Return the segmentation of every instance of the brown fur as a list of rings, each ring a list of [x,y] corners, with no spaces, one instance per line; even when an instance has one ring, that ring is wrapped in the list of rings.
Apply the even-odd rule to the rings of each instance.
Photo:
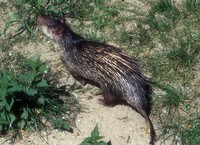
[[[39,16],[37,20],[38,26],[42,29],[45,34],[59,44],[59,50],[62,62],[65,66],[70,72],[73,76],[77,80],[84,84],[88,83],[96,86],[102,89],[103,95],[104,100],[109,104],[113,104],[117,102],[124,102],[130,106],[138,112],[149,122],[150,126],[151,139],[150,144],[154,144],[155,136],[155,131],[151,121],[149,117],[151,110],[151,88],[150,83],[147,79],[142,73],[137,62],[133,59],[123,53],[118,49],[112,46],[105,44],[86,40],[82,37],[76,34],[62,21],[58,19],[55,19],[44,16]]]

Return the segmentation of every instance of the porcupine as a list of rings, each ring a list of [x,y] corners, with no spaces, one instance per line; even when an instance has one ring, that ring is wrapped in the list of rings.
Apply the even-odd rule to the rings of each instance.
[[[114,104],[117,102],[124,102],[138,112],[149,122],[150,126],[150,136],[151,134],[150,144],[154,144],[156,134],[152,123],[150,118],[151,108],[151,97],[152,89],[149,81],[142,73],[137,62],[133,59],[125,54],[120,50],[115,47],[102,43],[87,40],[84,38],[73,32],[71,28],[67,25],[63,19],[49,17],[40,15],[37,19],[37,24],[47,36],[55,41],[59,45],[59,49],[60,57],[67,70],[71,73],[74,78],[84,84],[88,83],[97,87],[101,88],[104,100],[108,104]]]

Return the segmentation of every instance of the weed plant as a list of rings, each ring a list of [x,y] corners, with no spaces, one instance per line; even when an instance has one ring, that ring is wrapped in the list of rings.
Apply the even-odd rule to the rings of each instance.
[[[99,130],[97,124],[94,129],[91,133],[91,137],[89,137],[85,138],[83,142],[78,145],[111,145],[111,142],[110,141],[107,143],[103,141],[98,141],[100,140],[104,137],[102,136],[100,136]]]
[[[38,58],[25,58],[19,53],[12,54],[4,53],[4,55],[1,55],[0,88],[0,134],[6,134],[13,130],[16,134],[20,133],[20,130],[32,131],[36,131],[45,130],[51,127],[63,130],[72,131],[71,124],[74,116],[72,114],[79,110],[76,99],[67,92],[64,87],[58,87],[58,81],[55,73],[54,73],[48,68],[46,64],[41,62]]]

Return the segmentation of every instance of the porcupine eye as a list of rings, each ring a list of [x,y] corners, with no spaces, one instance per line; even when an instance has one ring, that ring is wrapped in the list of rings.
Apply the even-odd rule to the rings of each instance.
[[[52,31],[55,31],[53,33],[58,36],[62,34],[64,29],[60,27],[59,27],[57,28],[56,28]]]

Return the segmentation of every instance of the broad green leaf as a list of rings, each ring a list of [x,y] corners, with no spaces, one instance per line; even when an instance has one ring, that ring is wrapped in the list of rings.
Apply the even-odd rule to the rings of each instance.
[[[37,87],[47,87],[48,85],[47,81],[45,80],[43,80],[36,84]]]
[[[26,59],[25,61],[28,66],[33,69],[35,69],[37,66],[37,62],[33,60],[29,59]]]
[[[101,145],[98,143],[94,143],[91,145]]]
[[[6,119],[6,115],[4,115],[8,112],[5,112],[5,110],[1,112],[0,111],[0,116],[1,120],[5,121]]]
[[[70,131],[72,130],[71,127],[70,128],[68,122],[64,121],[66,120],[60,119],[54,119],[54,127],[58,129]]]
[[[48,7],[49,11],[55,11],[55,7],[52,5],[51,5]]]
[[[6,107],[7,112],[9,109],[9,105],[6,99],[6,97],[3,97],[2,100],[2,104],[3,102],[5,109]]]
[[[23,120],[20,120],[20,122],[18,122],[17,126],[22,129],[24,128],[26,124],[25,120],[21,119]]]
[[[3,108],[4,106],[4,105],[0,99],[0,108]]]
[[[2,102],[4,105],[7,111],[9,111],[9,113],[14,103],[14,100],[13,97],[9,97],[8,95],[7,98],[6,97],[2,97]],[[8,98],[9,97],[9,98]]]
[[[0,121],[0,133],[2,131],[3,127],[1,124],[2,124]]]
[[[91,142],[93,138],[91,137],[87,137],[87,139],[86,137],[82,143],[86,143]]]
[[[33,81],[36,76],[36,71],[33,71],[29,72],[25,74],[20,74],[19,78],[23,81],[23,82],[28,83],[32,81]]]
[[[36,76],[36,71],[31,71],[33,72],[27,73],[27,77],[30,78],[26,81],[30,81],[29,82],[34,80],[34,79]]]
[[[23,113],[21,114],[21,118],[27,120],[28,118],[28,113],[26,109],[24,107],[23,109]]]
[[[68,123],[64,121],[60,129],[70,131],[71,129],[71,128]]]
[[[17,118],[13,115],[15,114],[9,114],[10,122],[10,126],[12,126],[12,124],[16,119]]]
[[[40,104],[44,105],[45,101],[44,96],[43,96],[39,98],[38,101]]]
[[[99,143],[99,145],[107,145],[107,143],[106,143],[102,141],[102,142]]]
[[[100,145],[107,145],[107,143],[103,142],[101,143],[98,144]]]
[[[38,93],[37,90],[33,89],[29,89],[26,91],[24,92],[31,96],[33,96]]]
[[[44,64],[43,64],[39,67],[39,71],[42,73],[43,73],[48,70],[47,66]]]
[[[98,137],[99,137],[99,132],[97,124],[91,134],[91,136],[95,138]]]
[[[8,85],[8,81],[9,81],[6,75],[3,75],[0,79],[0,87],[3,86],[7,86]]]
[[[97,141],[98,140],[99,140],[105,137],[102,136],[99,136],[95,137]]]
[[[8,89],[9,94],[10,93],[22,91],[22,87],[20,85],[16,85]]]
[[[42,0],[37,0],[36,3],[37,1],[37,5],[41,5],[42,4]]]
[[[3,87],[1,88],[0,89],[0,96],[1,98],[6,96],[7,92],[7,88]]]
[[[78,144],[81,145],[93,145],[90,143],[80,143],[82,144]]]

